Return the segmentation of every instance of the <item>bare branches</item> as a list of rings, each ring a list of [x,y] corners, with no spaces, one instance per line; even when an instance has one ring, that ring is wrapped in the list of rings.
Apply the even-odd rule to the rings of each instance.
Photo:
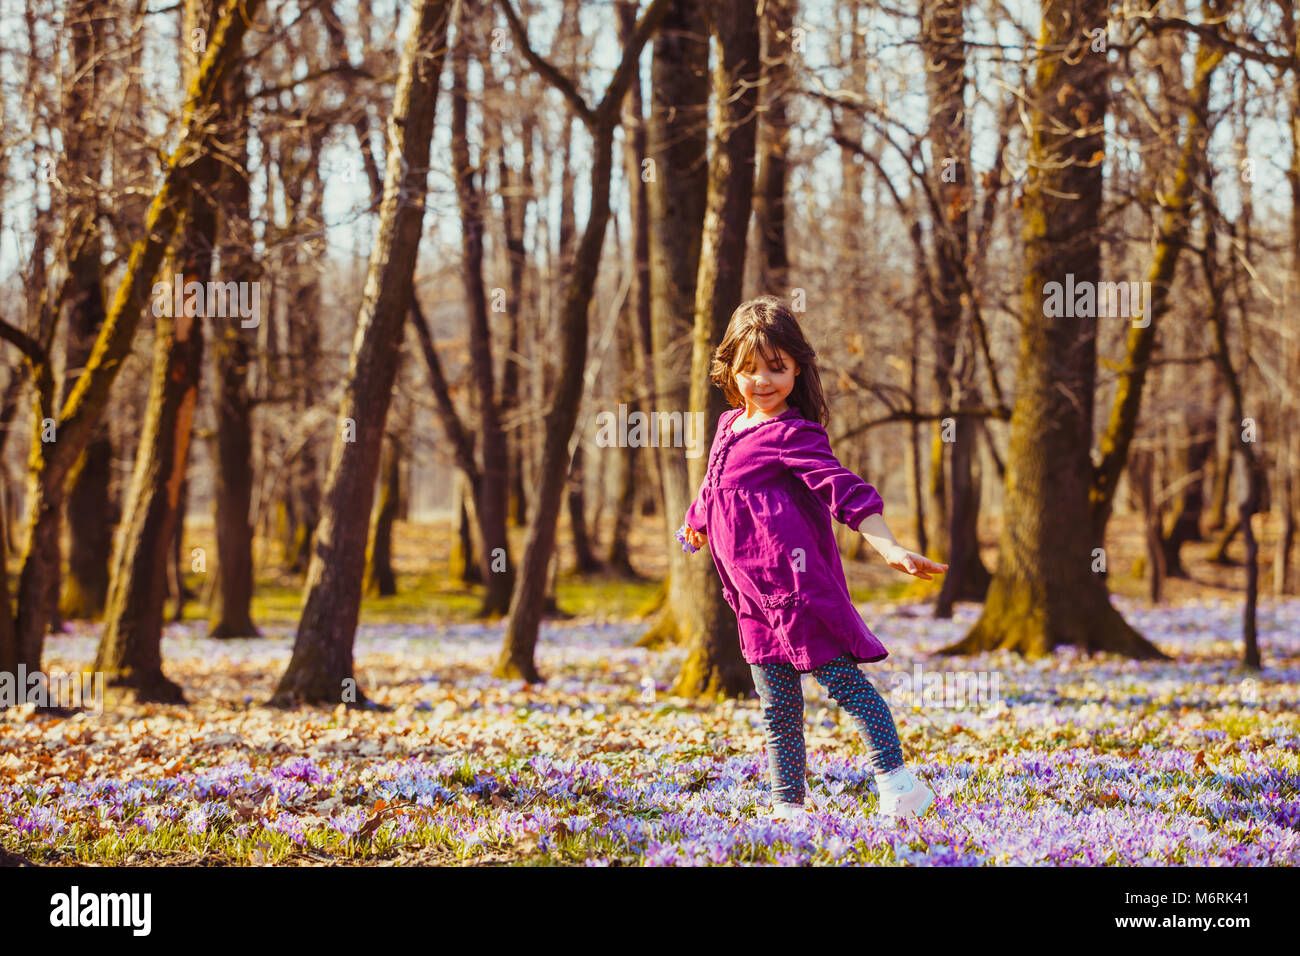
[[[638,23],[623,51],[622,58],[607,86],[600,102],[594,109],[588,105],[571,80],[533,50],[528,40],[526,30],[509,0],[497,0],[504,14],[525,58],[541,76],[563,95],[586,126],[593,131],[602,126],[612,126],[625,94],[636,71],[641,50],[662,21],[671,0],[653,0]]]
[[[48,354],[41,344],[20,329],[0,318],[0,338],[11,343],[21,351],[33,366],[45,365],[48,361]]]
[[[534,51],[529,42],[526,30],[509,0],[499,0],[498,4],[501,8],[518,43],[525,58],[543,78],[562,94],[573,108],[575,112],[589,128],[594,127],[596,120],[596,114],[586,102],[571,81],[562,73]]]

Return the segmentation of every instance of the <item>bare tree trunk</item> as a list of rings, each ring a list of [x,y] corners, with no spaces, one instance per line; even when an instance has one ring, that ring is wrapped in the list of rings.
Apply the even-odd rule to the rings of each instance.
[[[1300,429],[1295,422],[1299,409],[1294,385],[1300,378],[1300,334],[1293,323],[1290,328],[1284,330],[1285,380],[1292,385],[1281,416],[1285,423],[1280,434],[1277,461],[1278,504],[1281,510],[1281,527],[1275,554],[1273,593],[1278,596],[1290,593],[1291,552],[1295,538],[1295,515],[1297,494],[1300,490],[1296,475],[1300,467]],[[1292,312],[1300,302],[1300,76],[1293,70],[1290,77],[1289,99],[1290,107],[1291,160],[1288,173],[1292,204],[1290,231],[1291,247],[1289,286]],[[1296,52],[1300,54],[1300,4],[1289,3],[1289,28]]]
[[[708,188],[708,168],[709,30],[701,4],[694,0],[677,0],[670,8],[653,48],[647,139],[647,205],[649,230],[650,300],[655,408],[691,414],[689,383],[679,370],[691,365],[692,324],[686,317],[693,315]],[[708,628],[718,621],[710,593],[721,591],[712,561],[693,561],[672,543],[671,536],[684,517],[698,484],[691,484],[687,460],[678,449],[662,443],[656,450],[660,470],[663,501],[662,534],[668,546],[669,568],[658,615],[639,643],[648,646],[680,640],[689,646],[707,639]],[[711,436],[702,433],[700,439],[708,449]]]
[[[248,388],[248,373],[252,357],[251,328],[245,328],[243,320],[228,320],[213,329],[216,435],[214,517],[217,551],[217,581],[211,605],[209,637],[227,639],[259,636],[250,614],[254,585],[253,532],[250,516],[253,481],[252,403]],[[223,203],[224,211],[222,259],[229,264],[229,279],[236,282],[259,282],[260,270],[253,258],[249,186],[246,72],[241,68],[231,76],[224,102],[231,129],[234,167],[223,169]],[[268,299],[258,294],[259,307]]]
[[[353,678],[353,645],[359,613],[370,507],[374,494],[380,451],[406,318],[412,301],[413,279],[424,217],[431,138],[439,80],[445,55],[449,0],[415,0],[396,89],[379,226],[370,262],[347,381],[333,443],[321,519],[317,528],[301,617],[290,662],[269,703],[285,706],[301,702],[363,706],[368,702]]]
[[[390,434],[385,444],[380,466],[378,495],[372,529],[366,555],[366,571],[363,589],[365,593],[376,596],[391,596],[397,593],[395,577],[392,561],[392,534],[400,492],[401,438],[395,434]]]
[[[1203,509],[1203,473],[1212,448],[1213,419],[1180,419],[1171,428],[1171,443],[1173,474],[1183,486],[1173,494],[1167,530],[1163,534],[1161,546],[1167,573],[1171,577],[1187,577],[1181,558],[1181,547],[1185,542],[1201,540],[1200,521]]]
[[[1097,283],[1100,260],[1098,223],[1102,191],[1102,153],[1109,78],[1106,59],[1086,53],[1087,31],[1105,28],[1106,9],[1101,0],[1045,0],[1042,9],[1041,51],[1033,89],[1029,93],[1033,121],[1028,179],[1023,198],[1025,259],[1018,375],[1007,470],[1005,517],[997,567],[982,614],[967,636],[941,653],[974,653],[1001,647],[1037,658],[1064,644],[1144,658],[1167,657],[1131,627],[1111,604],[1103,579],[1095,572],[1089,528],[1092,417],[1096,364],[1097,316],[1078,315],[1081,309],[1048,307],[1049,284],[1073,275],[1075,283]]]
[[[951,619],[955,602],[959,600],[983,601],[992,577],[981,559],[978,534],[979,496],[973,473],[977,434],[976,420],[968,416],[958,416],[954,424],[955,436],[949,457],[951,473],[950,569],[945,573],[935,604],[934,617]],[[973,391],[970,380],[973,374],[974,358],[970,351],[964,353],[957,375],[958,383],[956,394],[962,400]],[[950,573],[959,567],[961,572],[955,576]]]
[[[505,158],[505,143],[500,146],[498,165],[503,194],[502,200],[506,250],[509,266],[509,337],[503,369],[500,407],[502,419],[517,413],[520,406],[521,348],[520,328],[524,305],[524,278],[526,262],[524,227],[528,207],[532,200],[532,122],[525,117],[522,133],[522,147],[523,157],[520,181],[516,183]],[[509,436],[510,514],[512,522],[518,527],[527,523],[527,499],[524,480],[525,460],[523,445],[524,428],[516,428]]]
[[[937,208],[933,209],[935,289],[929,297],[935,334],[935,358],[932,376],[938,408],[953,408],[954,391],[953,374],[963,315],[961,272],[965,267],[969,238],[969,208],[972,198],[969,173],[970,156],[965,109],[965,69],[964,12],[965,0],[935,0],[922,7],[921,47],[927,63],[926,80],[930,111],[929,141],[934,164],[930,171]],[[965,578],[979,573],[969,562],[979,562],[978,548],[963,555],[966,564],[953,560],[951,535],[953,518],[945,469],[947,443],[943,437],[947,425],[940,419],[932,422],[928,516],[931,526],[927,539],[930,557],[950,565],[944,583],[957,581],[948,587],[962,586]],[[978,515],[967,510],[965,517],[968,523]],[[961,533],[971,535],[969,526]],[[969,428],[963,438],[970,440]],[[962,461],[969,462],[968,452]]]
[[[63,401],[67,399],[78,373],[85,367],[105,317],[101,265],[103,245],[97,222],[102,158],[102,137],[93,107],[101,81],[105,23],[109,15],[105,0],[74,0],[67,14],[76,75],[68,85],[68,101],[63,113],[66,123],[63,133],[66,167],[88,184],[84,195],[74,196],[68,211],[71,235],[88,225],[91,231],[80,251],[68,264],[70,291]],[[108,567],[117,517],[110,492],[113,449],[108,421],[98,422],[82,456],[77,460],[68,479],[66,517],[69,534],[68,570],[58,611],[63,618],[98,618],[104,609],[108,584]]]
[[[714,424],[727,406],[721,391],[712,386],[709,374],[713,351],[721,341],[731,314],[742,297],[747,227],[752,208],[755,168],[757,85],[761,74],[759,28],[754,5],[743,0],[728,0],[711,8],[711,28],[718,41],[721,56],[714,69],[714,149],[710,158],[708,193],[695,297],[690,409],[704,414],[704,421]],[[746,695],[753,691],[753,676],[740,650],[735,614],[722,596],[715,569],[708,569],[713,576],[701,605],[706,627],[692,638],[672,693],[684,696]],[[689,463],[692,487],[703,481],[709,463],[703,454]]]
[[[508,449],[497,403],[491,335],[482,276],[484,218],[482,195],[469,154],[467,65],[469,58],[468,26],[478,9],[478,0],[460,0],[456,44],[451,52],[452,92],[452,154],[462,226],[463,278],[469,314],[470,355],[478,396],[482,470],[476,498],[476,511],[483,545],[481,557],[484,594],[478,617],[495,616],[507,612],[515,578],[506,529],[509,491],[509,466]],[[480,155],[480,163],[486,168],[487,155]]]
[[[579,440],[574,449],[568,477],[567,506],[575,558],[575,569],[577,573],[583,575],[596,573],[602,569],[601,563],[594,553],[589,535],[588,523],[586,518],[584,452],[583,444]]]
[[[1101,461],[1094,469],[1091,528],[1095,547],[1103,547],[1115,486],[1122,471],[1137,424],[1146,374],[1160,321],[1168,307],[1168,293],[1175,276],[1178,257],[1186,243],[1193,189],[1199,169],[1203,167],[1210,133],[1208,107],[1212,77],[1224,54],[1224,49],[1216,43],[1199,44],[1195,62],[1195,75],[1185,116],[1187,131],[1171,187],[1161,199],[1163,211],[1154,258],[1150,268],[1150,314],[1130,326],[1126,351],[1126,362],[1117,380],[1116,393],[1109,420],[1099,446]],[[1226,15],[1232,0],[1223,0],[1213,5],[1212,16]]]
[[[196,597],[195,593],[185,585],[185,563],[182,557],[182,549],[185,517],[188,513],[188,497],[189,485],[188,478],[184,478],[181,482],[176,504],[176,523],[167,551],[165,580],[166,584],[165,597],[175,602],[169,618],[171,622],[182,622],[186,603]],[[201,377],[201,365],[197,374]]]
[[[197,149],[201,154],[210,135],[208,113],[220,98],[224,80],[237,56],[243,35],[260,10],[262,0],[226,0],[194,81],[189,85],[182,136],[167,165],[163,181],[149,209],[143,238],[134,246],[91,358],[60,412],[55,406],[50,370],[38,350],[28,354],[36,361],[32,380],[37,394],[36,437],[29,478],[29,530],[19,579],[15,629],[19,661],[32,673],[39,673],[43,639],[54,598],[50,586],[59,552],[57,539],[65,478],[89,440],[107,399],[113,382],[131,346],[138,323],[150,300],[151,285],[193,186],[193,165],[186,161]],[[43,418],[55,419],[58,441],[41,442],[39,432]]]
[[[626,446],[612,450],[617,468],[617,489],[614,496],[614,515],[607,560],[611,568],[623,576],[636,577],[629,556],[628,535],[636,504],[638,489],[637,462],[640,455],[637,447],[629,441]],[[616,331],[619,361],[620,404],[625,405],[629,415],[642,408],[634,390],[640,380],[636,373],[634,333],[631,323],[634,304],[625,300]]]
[[[1166,569],[1161,537],[1162,509],[1157,499],[1154,449],[1130,454],[1130,475],[1138,490],[1143,511],[1147,571],[1149,575],[1149,598],[1154,605],[1160,602],[1162,584],[1166,574]]]
[[[18,649],[14,627],[14,619],[11,605],[5,542],[8,538],[6,509],[0,506],[0,675],[9,674],[17,675]]]
[[[645,172],[647,134],[640,74],[633,79],[623,105],[624,155],[624,177],[628,185],[631,232],[629,247],[632,280],[617,331],[620,362],[621,401],[626,404],[629,416],[636,411],[654,411],[657,404],[654,381],[649,250],[648,187]],[[628,539],[634,517],[645,514],[637,504],[658,497],[660,486],[658,454],[654,448],[629,446],[621,451],[615,518],[607,554],[607,563],[629,579],[641,578],[631,564]],[[634,29],[638,3],[634,0],[621,0],[618,6],[621,43],[628,42]]]
[[[473,532],[475,522],[471,482],[461,471],[455,476],[452,515],[454,537],[450,559],[449,576],[466,585],[482,584],[482,564],[476,536]]]
[[[153,369],[149,397],[119,548],[114,561],[104,627],[94,668],[104,672],[107,685],[132,691],[138,700],[184,702],[183,690],[162,672],[161,645],[166,582],[172,577],[178,617],[185,601],[185,587],[179,572],[177,551],[184,514],[184,485],[202,362],[206,298],[204,290],[211,278],[219,221],[215,200],[223,167],[211,148],[192,162],[195,182],[174,271],[182,283],[182,313],[173,316],[171,300],[158,309]],[[209,28],[219,9],[205,0],[188,0],[185,10],[185,33]],[[193,75],[194,66],[187,61],[182,68],[187,79]],[[196,293],[192,299],[190,283],[196,283]]]
[[[927,511],[923,485],[924,463],[922,424],[914,418],[907,425],[908,443],[907,462],[908,496],[917,536],[919,553],[929,554],[929,539],[927,531]],[[908,310],[909,335],[908,394],[912,407],[919,407],[919,349],[918,308]],[[913,298],[915,304],[919,296]]]
[[[1243,606],[1243,666],[1258,670],[1262,665],[1258,644],[1256,611],[1258,594],[1258,544],[1253,533],[1252,520],[1258,509],[1263,469],[1251,442],[1239,431],[1236,449],[1242,463],[1245,480],[1240,497],[1236,525],[1242,532],[1246,550],[1246,585]],[[1210,295],[1209,321],[1214,341],[1215,358],[1230,399],[1234,423],[1242,423],[1245,417],[1244,389],[1241,376],[1233,365],[1229,349],[1224,284],[1217,261],[1217,210],[1207,210],[1204,248],[1202,252],[1202,263]],[[1207,166],[1205,170],[1206,190],[1212,188],[1211,171]],[[1226,534],[1222,550],[1226,550],[1227,538]]]
[[[758,238],[758,287],[761,293],[789,296],[789,261],[787,252],[785,203],[789,133],[787,105],[791,84],[792,31],[798,0],[768,0],[763,6],[760,43],[763,79],[762,116],[759,132],[760,157],[754,199],[754,208]]]
[[[1219,531],[1225,528],[1234,457],[1232,435],[1235,428],[1229,418],[1231,414],[1231,401],[1220,378],[1216,376],[1213,386],[1216,412],[1215,417],[1216,426],[1213,460],[1213,474],[1208,515],[1205,525],[1207,531]]]
[[[556,381],[552,401],[545,418],[545,435],[535,513],[528,534],[520,579],[513,596],[503,649],[494,672],[495,676],[540,682],[534,658],[549,563],[553,553],[561,499],[572,456],[571,443],[581,400],[587,348],[587,319],[608,218],[614,126],[641,49],[666,12],[668,0],[653,0],[629,43],[624,46],[622,59],[595,110],[588,107],[571,83],[532,51],[524,28],[508,1],[502,3],[515,39],[530,63],[570,100],[586,124],[592,139],[589,217],[567,273],[562,310]]]

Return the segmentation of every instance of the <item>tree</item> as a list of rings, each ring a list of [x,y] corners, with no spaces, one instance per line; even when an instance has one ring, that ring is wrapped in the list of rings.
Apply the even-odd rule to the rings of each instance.
[[[83,192],[70,198],[69,229],[74,234],[84,227],[81,219],[89,219],[87,239],[68,266],[70,279],[67,342],[63,401],[76,380],[75,372],[84,368],[105,318],[102,267],[103,244],[98,226],[100,168],[103,156],[102,134],[93,106],[102,82],[105,55],[103,25],[110,15],[105,0],[79,0],[70,5],[68,26],[72,43],[74,75],[67,84],[68,102],[64,115],[65,167],[83,183]],[[110,493],[113,446],[108,422],[100,421],[68,478],[66,516],[69,535],[68,567],[59,608],[63,618],[96,618],[104,611],[108,586],[109,561],[117,515]]]
[[[359,613],[366,546],[382,441],[397,367],[397,358],[412,297],[413,279],[424,216],[430,146],[440,74],[445,57],[450,0],[416,0],[411,12],[411,26],[402,57],[390,126],[382,204],[330,459],[321,517],[314,539],[302,611],[291,660],[270,701],[274,706],[345,701],[356,707],[368,703],[360,687],[353,696],[344,693],[353,677],[353,644]]]
[[[1097,328],[1096,310],[1053,307],[1047,283],[1064,283],[1068,274],[1076,286],[1096,288],[1100,261],[1098,223],[1102,192],[1103,132],[1109,82],[1106,57],[1088,51],[1090,33],[1105,29],[1106,5],[1098,0],[1044,0],[1034,86],[1030,93],[1032,127],[1023,204],[1025,260],[1017,382],[1006,476],[1006,511],[997,567],[982,614],[968,634],[943,653],[970,653],[998,648],[1015,650],[1030,657],[1047,655],[1057,645],[1070,644],[1094,651],[1113,651],[1140,658],[1166,658],[1163,653],[1134,630],[1110,604],[1104,581],[1096,571],[1090,527],[1090,457]]]
[[[761,33],[762,93],[762,120],[758,131],[760,156],[753,204],[758,236],[758,287],[761,292],[782,296],[789,295],[789,263],[786,234],[786,190],[790,125],[787,110],[791,89],[792,33],[798,0],[767,0],[762,7]]]
[[[709,182],[707,117],[709,94],[709,26],[698,0],[677,0],[670,7],[653,47],[646,151],[650,176],[646,185],[649,236],[650,298],[654,391],[657,407],[683,411],[683,428],[690,419],[690,382],[679,372],[691,363],[694,306]],[[720,592],[716,571],[709,561],[693,561],[677,547],[669,547],[669,569],[658,616],[640,642],[647,645],[678,639],[690,647],[707,638],[710,627],[721,628],[726,620],[711,602],[710,591]],[[662,487],[664,540],[669,540],[688,509],[698,484],[692,484],[686,460],[680,449],[662,440],[657,450]],[[710,437],[703,433],[694,436],[708,452]]]
[[[209,38],[201,64],[187,90],[181,136],[146,216],[144,236],[132,246],[125,270],[86,366],[61,408],[56,407],[48,349],[41,341],[0,320],[0,336],[21,349],[29,365],[37,402],[29,478],[28,528],[19,577],[15,627],[16,659],[32,674],[39,673],[45,629],[55,596],[50,588],[59,554],[57,536],[66,476],[88,443],[122,363],[129,352],[140,317],[149,302],[153,281],[194,186],[193,163],[206,150],[211,132],[209,119],[222,93],[225,77],[233,67],[244,34],[261,9],[262,0],[226,0]],[[53,421],[55,441],[42,441],[46,421]]]
[[[721,341],[732,312],[741,301],[748,222],[751,214],[755,175],[756,113],[761,65],[759,57],[759,26],[753,3],[731,0],[710,8],[711,29],[718,41],[720,56],[713,71],[714,115],[714,146],[709,163],[708,191],[695,295],[690,411],[703,414],[706,423],[715,424],[726,407],[725,397],[711,382],[709,371],[714,350]],[[714,567],[704,569],[711,579],[700,607],[706,626],[694,634],[673,692],[682,695],[744,695],[753,691],[752,673],[741,654],[734,613],[724,600]],[[697,487],[704,478],[709,456],[700,454],[689,463],[690,487]],[[711,447],[712,428],[702,447]]]
[[[1091,525],[1094,547],[1103,547],[1106,525],[1111,513],[1115,488],[1128,456],[1128,449],[1136,430],[1143,390],[1157,331],[1169,306],[1169,295],[1179,257],[1186,243],[1193,201],[1192,192],[1200,171],[1205,167],[1209,135],[1209,99],[1213,74],[1225,55],[1220,44],[1203,39],[1196,53],[1192,88],[1189,92],[1185,120],[1185,135],[1171,188],[1161,197],[1162,216],[1158,229],[1155,252],[1149,273],[1151,292],[1150,313],[1130,327],[1124,364],[1119,376],[1114,403],[1100,446],[1100,463],[1093,471],[1091,498]],[[1209,17],[1225,16],[1233,0],[1206,0],[1206,12]]]
[[[219,231],[219,212],[215,200],[223,174],[215,137],[191,165],[195,188],[190,191],[188,208],[182,224],[174,274],[182,285],[180,314],[173,314],[172,282],[163,283],[164,295],[154,300],[156,321],[153,364],[148,402],[119,544],[114,556],[105,620],[94,668],[105,673],[106,685],[131,690],[138,699],[183,703],[182,689],[162,672],[160,648],[168,567],[173,559],[173,543],[181,533],[184,515],[183,492],[203,355],[204,320],[207,316],[205,289],[212,276],[213,254]],[[209,17],[219,11],[204,0],[186,0],[185,34],[212,26]],[[182,74],[189,77],[195,68],[188,47],[184,47]],[[176,600],[183,602],[183,581],[176,575]]]
[[[462,227],[463,279],[469,313],[470,348],[473,376],[478,389],[479,434],[482,466],[476,491],[475,508],[482,546],[479,554],[485,594],[479,611],[480,616],[504,614],[508,610],[515,577],[507,535],[509,480],[509,455],[496,392],[492,343],[483,278],[483,245],[484,221],[482,188],[471,160],[468,130],[469,95],[466,76],[469,59],[471,17],[479,10],[476,0],[462,0],[451,58],[452,86],[452,157]],[[494,571],[492,562],[501,555],[506,557],[504,571]],[[481,168],[488,165],[487,149],[478,157]]]
[[[215,381],[216,437],[214,515],[217,549],[216,586],[210,612],[210,638],[238,638],[259,636],[250,614],[254,583],[253,534],[250,515],[253,481],[252,399],[247,384],[252,355],[252,328],[245,328],[243,321],[228,321],[212,329]],[[247,75],[243,65],[230,76],[223,99],[231,148],[231,162],[223,167],[221,186],[223,218],[221,248],[229,279],[238,283],[259,281],[262,272],[253,257],[248,159],[248,130]]]
[[[590,209],[586,225],[571,262],[563,296],[556,388],[545,418],[545,438],[532,523],[529,529],[519,581],[512,598],[505,642],[495,670],[496,676],[521,678],[529,682],[541,682],[534,655],[560,505],[572,458],[570,445],[582,396],[586,358],[589,309],[610,209],[613,133],[621,104],[638,62],[640,51],[662,19],[669,0],[653,0],[642,17],[597,107],[590,107],[570,80],[532,49],[525,30],[508,0],[499,0],[515,39],[531,66],[564,95],[591,135]]]
[[[930,104],[931,187],[934,227],[934,290],[930,299],[935,338],[934,386],[940,408],[963,407],[971,396],[975,363],[968,349],[957,366],[956,349],[964,327],[969,239],[969,211],[974,200],[970,172],[970,142],[965,104],[966,83],[965,0],[933,0],[923,5],[921,47],[927,62],[926,82]],[[933,424],[931,502],[933,533],[927,536],[930,551],[937,560],[950,564],[936,596],[935,617],[951,617],[956,600],[983,600],[990,577],[980,557],[978,535],[978,501],[972,471],[977,432],[974,418],[957,415],[953,421],[939,420]],[[953,429],[952,441],[944,441],[949,424]],[[945,456],[951,475],[943,474]]]

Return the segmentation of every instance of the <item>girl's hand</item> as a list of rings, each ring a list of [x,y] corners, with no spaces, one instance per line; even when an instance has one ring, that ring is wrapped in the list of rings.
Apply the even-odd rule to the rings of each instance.
[[[706,544],[706,535],[697,531],[684,523],[675,534],[676,539],[683,544],[683,550],[693,554]]]
[[[947,570],[950,565],[937,563],[920,554],[907,550],[900,544],[895,544],[884,554],[884,559],[889,566],[922,579],[929,580],[933,578],[931,573],[940,574]]]

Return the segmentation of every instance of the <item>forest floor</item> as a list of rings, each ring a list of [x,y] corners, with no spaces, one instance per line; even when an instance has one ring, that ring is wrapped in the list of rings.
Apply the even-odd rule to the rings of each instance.
[[[893,710],[907,762],[939,795],[925,819],[892,827],[876,815],[877,789],[857,730],[812,678],[805,679],[809,818],[795,823],[771,820],[764,737],[757,700],[701,701],[668,696],[685,652],[636,646],[647,624],[637,616],[667,564],[656,521],[637,522],[632,558],[646,581],[560,576],[556,598],[575,617],[544,621],[537,656],[542,686],[490,677],[505,622],[472,620],[475,591],[444,585],[447,528],[398,525],[399,596],[367,600],[355,648],[357,678],[367,697],[389,709],[263,707],[290,656],[299,592],[288,578],[260,581],[257,612],[262,638],[216,642],[196,615],[168,627],[162,648],[165,672],[185,689],[188,706],[115,703],[62,718],[26,705],[0,714],[0,849],[42,865],[788,865],[998,865],[1002,864],[1289,865],[1300,863],[1300,597],[1260,599],[1261,672],[1240,667],[1241,569],[1205,563],[1206,543],[1186,547],[1193,581],[1172,581],[1160,606],[1143,600],[1144,584],[1132,578],[1120,515],[1110,578],[1117,608],[1173,660],[1138,663],[1106,655],[1089,659],[1068,648],[1037,662],[1002,652],[957,659],[929,656],[968,630],[980,607],[961,603],[952,620],[933,619],[926,604],[897,597],[900,576],[878,561],[845,563],[864,618],[890,651],[888,660],[863,666]],[[77,672],[93,662],[99,625],[72,623],[46,641],[46,672]],[[210,545],[200,525],[186,548]]]

